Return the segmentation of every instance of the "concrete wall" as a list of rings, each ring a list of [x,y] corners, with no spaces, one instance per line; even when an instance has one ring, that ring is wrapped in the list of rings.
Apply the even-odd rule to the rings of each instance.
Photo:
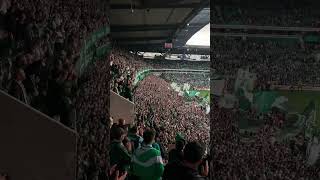
[[[134,103],[131,102],[112,91],[110,91],[110,116],[113,117],[114,121],[114,122],[118,122],[118,119],[121,118],[125,120],[127,125],[134,121],[135,114],[134,111]]]
[[[4,172],[8,173],[12,180],[75,180],[76,152],[76,133],[70,129],[61,124],[56,122],[45,115],[21,103],[15,99],[0,91],[0,172]]]

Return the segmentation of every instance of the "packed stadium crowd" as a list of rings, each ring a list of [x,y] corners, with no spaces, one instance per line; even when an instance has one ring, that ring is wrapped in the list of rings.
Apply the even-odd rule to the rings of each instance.
[[[110,122],[107,118],[109,114],[109,101],[108,101],[110,94],[108,81],[110,78],[109,58],[98,61],[88,68],[81,79],[81,87],[76,101],[77,117],[76,129],[79,135],[77,146],[78,151],[77,160],[77,179],[81,180],[92,179],[96,179],[103,180],[108,178],[105,172],[108,167],[108,156],[107,154],[109,142]]]
[[[182,87],[185,83],[189,84],[190,86],[195,88],[198,89],[209,89],[210,85],[210,75],[207,73],[199,73],[195,74],[187,73],[164,73],[159,76],[169,82],[174,83],[172,82],[176,83]]]
[[[149,67],[142,61],[138,59],[140,59],[139,57],[134,55],[118,49],[113,51],[110,56],[110,62],[111,84],[111,90],[130,100],[131,101],[133,101],[133,84],[136,73],[144,69],[146,69]]]
[[[318,166],[309,167],[306,165],[305,150],[306,147],[303,135],[301,134],[297,136],[289,142],[281,142],[275,139],[276,126],[271,124],[266,124],[260,127],[256,133],[250,133],[250,140],[245,140],[239,132],[240,130],[236,125],[240,115],[238,110],[221,108],[217,104],[212,107],[211,116],[211,142],[215,146],[211,147],[211,151],[214,152],[213,160],[210,164],[212,168],[211,177],[223,177],[226,179],[234,179],[238,177],[243,177],[247,179],[316,179],[320,177]],[[269,122],[276,118],[276,114],[272,114],[265,122]]]
[[[168,156],[164,155],[163,148],[157,139],[157,132],[152,128],[147,128],[142,125],[129,127],[125,125],[123,120],[121,118],[118,123],[114,123],[111,129],[111,141],[109,154],[110,156],[110,165],[112,166],[110,174],[112,179],[126,178],[132,180],[144,179],[146,180],[153,179],[157,180],[162,179],[166,180],[183,179],[190,179],[205,180],[208,175],[209,171],[208,161],[204,160],[205,150],[204,145],[196,141],[187,142],[184,137],[178,134],[175,139],[176,145],[170,151]]]
[[[132,84],[135,74],[138,70],[149,67],[143,61],[125,61],[128,60],[137,59],[137,56],[118,50],[113,52],[110,57],[91,64],[80,78],[76,72],[76,65],[80,58],[80,52],[84,42],[88,35],[108,23],[106,17],[99,10],[97,1],[30,1],[24,0],[20,1],[12,0],[2,9],[0,18],[1,28],[1,52],[0,71],[0,85],[1,89],[25,103],[49,115],[67,126],[75,129],[79,135],[77,146],[77,179],[108,179],[106,172],[109,160],[108,152],[110,123],[106,118],[109,114],[108,109],[109,86],[107,83],[110,76],[112,76],[111,89],[133,101],[133,88]],[[178,104],[171,100],[175,116],[168,117],[168,113],[159,111],[166,107],[165,100],[160,101],[162,107],[151,110],[154,116],[152,127],[157,129],[157,140],[163,148],[162,154],[164,161],[170,157],[166,155],[170,144],[175,138],[173,132],[180,132],[185,134],[190,140],[207,141],[209,132],[208,117],[196,107],[189,107],[179,106],[183,101],[180,96]],[[205,147],[197,143],[191,143],[190,152],[185,149],[185,156],[180,156],[182,149],[178,152],[182,164],[189,164],[192,168],[178,164],[176,170],[189,171],[193,176],[197,176],[198,171],[193,168],[198,166],[205,152]],[[157,98],[152,96],[147,99],[140,99],[136,102],[141,104],[143,112],[138,112],[138,117],[142,117],[148,110],[142,101],[149,101],[149,103],[156,104],[155,99],[159,100],[159,94]],[[139,93],[148,92],[146,88],[151,86],[155,91],[158,87],[147,81],[146,86],[138,90]],[[156,78],[154,83],[158,82],[167,88],[169,84],[162,80]],[[169,90],[166,94],[167,99],[178,96]],[[144,141],[141,146],[147,145],[148,134],[144,133]],[[194,117],[205,121],[200,126],[195,121]],[[174,121],[172,126],[167,127],[169,120]],[[148,119],[141,118],[138,122],[143,123]],[[208,133],[204,133],[201,126],[205,126]],[[198,152],[197,160],[193,155]],[[178,123],[180,118],[184,123]],[[175,173],[169,172],[169,176]]]
[[[191,105],[186,103],[185,99],[172,89],[169,83],[159,77],[154,75],[150,75],[146,77],[139,83],[137,87],[133,89],[132,82],[137,71],[152,67],[138,57],[122,51],[113,50],[111,57],[111,73],[112,77],[111,84],[111,88],[118,92],[121,96],[122,88],[123,90],[125,85],[133,94],[129,96],[134,98],[136,119],[133,127],[129,127],[121,125],[120,126],[127,138],[124,138],[122,145],[126,146],[126,144],[135,140],[131,138],[132,133],[144,136],[144,133],[140,133],[142,129],[154,129],[154,142],[156,142],[155,148],[160,150],[161,158],[164,162],[170,161],[172,148],[172,144],[177,144],[175,141],[180,138],[183,138],[183,147],[188,142],[197,142],[202,144],[203,154],[204,155],[209,143],[209,117],[202,108],[198,106],[196,102]],[[130,175],[135,174],[135,165],[127,162],[127,166],[134,169],[128,169]],[[127,160],[132,157],[134,163],[136,154],[126,153]],[[149,173],[139,174],[139,175],[147,177],[141,177],[146,179],[151,178]],[[141,148],[145,146],[145,142],[140,141],[133,144],[141,144]],[[115,151],[109,155],[111,158],[117,156]],[[120,160],[116,163],[111,163],[111,165],[118,164],[118,165],[124,163]],[[125,151],[132,152],[132,147],[127,148]],[[115,127],[111,129],[111,137],[113,129],[117,129],[115,123]],[[163,61],[164,65],[161,67],[165,66],[166,61]],[[159,177],[161,177],[162,173],[161,172]]]
[[[26,104],[31,106],[50,116],[71,128],[76,129],[79,134],[78,143],[78,160],[77,179],[93,179],[104,174],[107,162],[106,147],[109,131],[109,124],[106,118],[108,114],[108,104],[106,104],[109,94],[107,82],[109,78],[109,59],[93,64],[89,72],[80,78],[76,71],[76,65],[80,59],[80,53],[85,41],[91,33],[108,24],[108,20],[103,4],[99,1],[76,0],[62,1],[37,0],[33,1],[23,0],[6,0],[0,2],[1,7],[0,20],[0,89],[8,93]],[[99,43],[106,43],[110,39],[104,38]]]
[[[211,66],[216,68],[217,73],[231,78],[235,77],[238,68],[248,68],[250,72],[256,73],[260,83],[264,84],[269,83],[293,86],[301,85],[312,86],[320,86],[320,75],[318,70],[320,66],[320,64],[316,59],[314,53],[317,46],[309,45],[305,49],[301,47],[299,42],[293,42],[284,40],[280,41],[269,39],[271,40],[263,40],[259,41],[255,40],[242,40],[241,38],[229,37],[215,37],[212,42],[213,47],[214,45],[213,56],[214,60]]]
[[[222,6],[216,6],[214,9],[213,15],[214,24],[221,24],[244,25],[249,25],[272,26],[300,27],[312,27],[316,28],[320,26],[320,22],[319,19],[320,15],[316,8],[312,7],[306,8],[295,8],[285,9],[281,7],[276,7],[272,9],[270,8],[256,8],[252,7],[250,8],[246,8]],[[270,15],[270,11],[272,11],[272,16]]]
[[[194,103],[193,105],[187,105],[183,97],[178,95],[178,93],[171,89],[170,84],[158,77],[154,76],[148,76],[141,82],[135,91],[135,98],[136,112],[138,116],[137,121],[149,124],[159,132],[164,133],[160,137],[162,143],[167,147],[168,144],[172,143],[176,131],[184,134],[191,140],[199,140],[208,144],[209,128],[209,117],[205,113],[205,111]]]
[[[282,112],[272,111],[266,114],[258,114],[251,110],[247,112],[240,111],[238,107],[228,109],[218,105],[219,98],[214,96],[211,100],[211,141],[211,153],[213,157],[210,165],[211,169],[210,176],[225,179],[237,179],[241,177],[247,179],[320,179],[319,165],[308,166],[306,149],[309,141],[303,132],[284,140],[279,137],[279,129],[283,128],[287,120]],[[320,65],[316,57],[316,51],[319,47],[317,43],[311,44],[298,39],[290,39],[235,37],[214,37],[211,42],[213,49],[211,57],[213,57],[211,66],[219,74],[228,78],[227,92],[234,92],[234,87],[236,75],[239,68],[247,69],[257,75],[255,90],[265,90],[270,89],[270,85],[299,86],[320,86],[320,75],[318,71]],[[295,9],[281,8],[281,2],[273,3],[274,8],[254,8],[254,4],[250,7],[215,7],[213,11],[213,24],[274,26],[289,27],[319,27],[319,14],[314,7],[307,8],[303,6]],[[239,128],[239,123],[244,116],[248,121],[263,121],[257,129],[248,131]],[[301,32],[302,37],[306,34]]]
[[[77,91],[77,76],[75,66],[80,57],[80,51],[83,44],[88,35],[104,25],[108,24],[107,19],[104,13],[98,13],[98,3],[95,1],[80,1],[76,0],[68,1],[43,1],[11,0],[3,8],[4,12],[0,16],[1,30],[1,47],[0,76],[0,88],[25,103],[32,106],[71,127],[73,120],[70,118],[76,97],[72,94]]]
[[[205,70],[209,70],[210,65],[210,61],[192,61],[184,60],[186,61],[176,60],[172,60],[154,59],[146,59],[144,60],[143,60],[146,64],[156,69],[186,69]]]

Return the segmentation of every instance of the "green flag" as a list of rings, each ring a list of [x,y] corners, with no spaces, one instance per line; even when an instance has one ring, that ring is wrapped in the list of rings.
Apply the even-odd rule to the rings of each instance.
[[[315,111],[316,109],[316,105],[314,101],[311,101],[306,107],[303,112],[302,115],[306,116],[305,117],[305,135],[310,138],[318,133],[317,131],[316,133],[317,128],[315,128],[315,121],[316,115]]]
[[[259,113],[265,113],[269,111],[272,107],[272,105],[279,96],[278,95],[276,92],[268,91],[262,91],[254,94],[253,102]]]

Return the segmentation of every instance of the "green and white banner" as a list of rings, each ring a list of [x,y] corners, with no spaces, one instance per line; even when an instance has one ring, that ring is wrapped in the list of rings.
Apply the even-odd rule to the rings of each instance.
[[[235,84],[235,91],[237,91],[241,88],[248,92],[252,92],[254,88],[254,84],[257,78],[255,73],[250,73],[248,69],[238,69],[237,76]]]

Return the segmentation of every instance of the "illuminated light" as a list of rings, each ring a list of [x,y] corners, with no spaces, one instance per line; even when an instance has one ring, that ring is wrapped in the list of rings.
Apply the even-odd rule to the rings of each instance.
[[[210,44],[210,24],[208,24],[196,33],[187,41],[186,45],[189,46],[208,46],[209,48]]]

